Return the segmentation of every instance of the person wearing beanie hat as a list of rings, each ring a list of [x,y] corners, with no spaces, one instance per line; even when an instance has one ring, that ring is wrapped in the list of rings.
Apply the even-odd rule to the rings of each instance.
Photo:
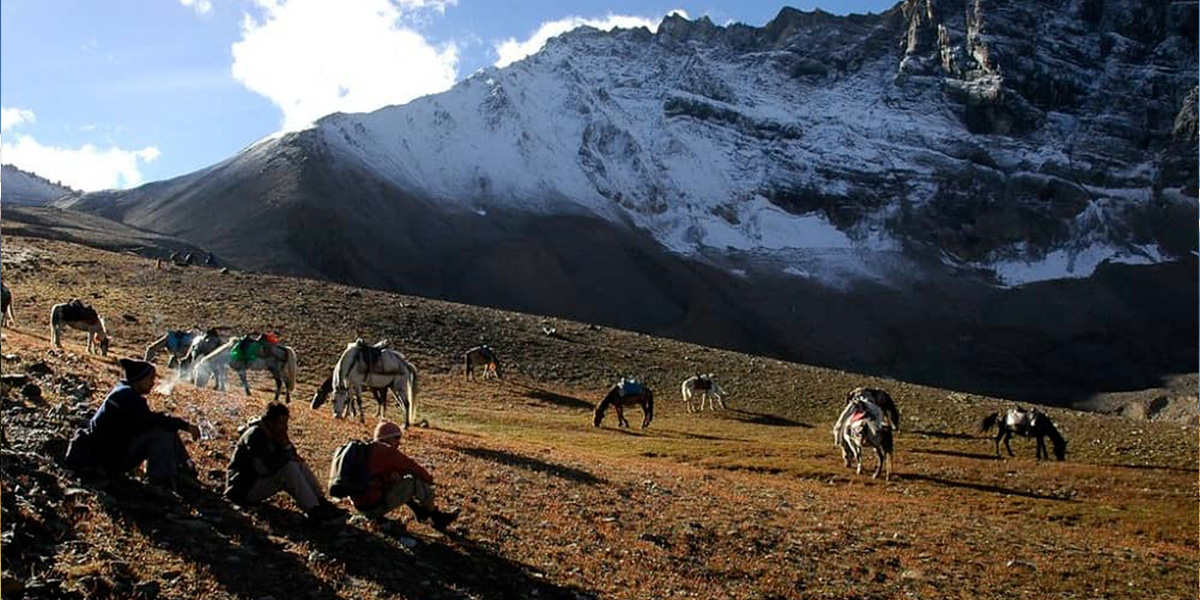
[[[156,381],[156,372],[153,364],[140,360],[123,358],[118,361],[125,375],[106,397],[89,422],[89,428],[96,454],[94,462],[111,474],[129,473],[145,462],[147,476],[152,484],[173,490],[180,475],[189,483],[196,484],[194,467],[177,432],[187,430],[195,440],[200,438],[200,429],[182,419],[150,410],[145,395],[152,390]]]
[[[443,531],[458,517],[459,511],[439,511],[435,506],[433,476],[415,461],[398,450],[404,431],[391,421],[382,421],[375,427],[374,438],[367,460],[368,473],[370,478],[367,491],[361,495],[350,498],[354,506],[362,515],[381,521],[388,513],[401,506],[408,504],[419,522],[431,521],[435,529]]]
[[[284,403],[271,402],[261,417],[252,421],[238,441],[227,470],[227,485],[224,493],[227,498],[241,506],[257,505],[280,491],[286,491],[305,512],[311,521],[321,524],[331,524],[344,520],[345,514],[323,496],[322,487],[289,438],[290,411]]]

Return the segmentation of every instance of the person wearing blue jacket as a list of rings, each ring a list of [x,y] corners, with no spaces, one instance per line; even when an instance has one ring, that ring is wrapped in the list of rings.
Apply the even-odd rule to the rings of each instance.
[[[145,461],[148,480],[153,485],[173,491],[180,480],[196,486],[195,469],[179,436],[178,431],[187,431],[196,440],[202,435],[197,427],[180,418],[150,410],[145,395],[153,389],[156,379],[156,370],[150,362],[123,358],[119,362],[126,375],[107,396],[90,421],[90,429],[96,462],[111,474],[124,474],[134,471]]]

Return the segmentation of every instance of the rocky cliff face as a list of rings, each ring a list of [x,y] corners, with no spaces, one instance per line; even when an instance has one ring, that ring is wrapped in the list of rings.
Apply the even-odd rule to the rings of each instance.
[[[764,28],[667,17],[656,32],[579,30],[553,39],[543,51],[508,67],[481,71],[444,93],[367,114],[334,114],[309,130],[265,141],[206,170],[127,192],[79,196],[64,204],[191,240],[244,265],[622,326],[808,361],[920,377],[1086,383],[1144,378],[1164,368],[1195,369],[1195,327],[1179,334],[1177,323],[1195,323],[1196,269],[1172,262],[1196,249],[1196,7],[1145,2],[912,0],[881,15],[843,17],[785,9]],[[1122,338],[1136,331],[1172,349],[1152,354]],[[1106,298],[1086,312],[1076,306],[1098,292]],[[1090,276],[1085,282],[1005,287]],[[1163,264],[1144,272],[1112,263]],[[1171,314],[1172,325],[1158,322],[1153,305]],[[1134,361],[1121,377],[1111,365]]]

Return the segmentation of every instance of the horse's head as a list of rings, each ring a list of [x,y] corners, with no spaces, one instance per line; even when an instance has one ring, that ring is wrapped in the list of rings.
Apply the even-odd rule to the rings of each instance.
[[[603,419],[606,408],[607,408],[606,403],[603,402],[595,408],[593,418],[593,427],[599,427]]]
[[[334,418],[339,419],[344,418],[348,399],[348,389],[343,388],[334,391],[333,398],[333,405]],[[315,396],[314,398],[314,408],[317,407]]]

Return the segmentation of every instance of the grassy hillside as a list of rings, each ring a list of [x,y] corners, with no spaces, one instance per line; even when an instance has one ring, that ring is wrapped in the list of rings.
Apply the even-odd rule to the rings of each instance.
[[[3,591],[42,597],[513,598],[1012,598],[1182,598],[1197,589],[1197,430],[1190,426],[1047,408],[1070,442],[1067,463],[1036,463],[1032,440],[1013,440],[1017,459],[995,460],[991,441],[974,432],[980,418],[1010,402],[750,356],[577,323],[554,321],[560,336],[545,336],[540,317],[355,289],[313,281],[196,268],[155,269],[151,261],[70,244],[5,235],[2,278],[15,294],[18,328],[3,330],[3,373],[24,373],[41,361],[53,372],[33,378],[45,398],[25,398],[15,382],[4,383]],[[358,522],[340,531],[311,531],[283,497],[268,509],[240,512],[213,494],[186,495],[163,511],[134,485],[79,481],[58,466],[68,430],[90,414],[117,377],[115,357],[135,354],[167,328],[220,324],[240,331],[279,330],[300,355],[301,380],[293,402],[292,437],[323,479],[331,451],[348,438],[367,436],[375,421],[345,422],[307,408],[307,399],[348,341],[389,337],[421,369],[421,414],[432,426],[409,431],[402,448],[432,468],[444,502],[464,509],[448,537],[410,522],[410,538],[397,539]],[[860,384],[889,389],[904,414],[893,481],[875,481],[844,469],[828,434],[846,391]],[[270,398],[269,381],[258,375],[253,398],[180,385],[151,402],[184,417],[214,421],[220,434],[189,445],[208,483],[217,491],[238,427]],[[106,359],[84,355],[82,333],[70,332],[62,351],[48,346],[48,307],[76,295],[92,303],[108,320],[115,351]],[[619,375],[637,375],[656,389],[655,422],[645,431],[616,429],[612,413],[598,430],[590,425],[591,407]],[[731,395],[729,412],[688,415],[679,399],[678,383],[692,373],[712,371]],[[494,346],[509,377],[503,383],[464,382],[458,357],[480,341]]]

